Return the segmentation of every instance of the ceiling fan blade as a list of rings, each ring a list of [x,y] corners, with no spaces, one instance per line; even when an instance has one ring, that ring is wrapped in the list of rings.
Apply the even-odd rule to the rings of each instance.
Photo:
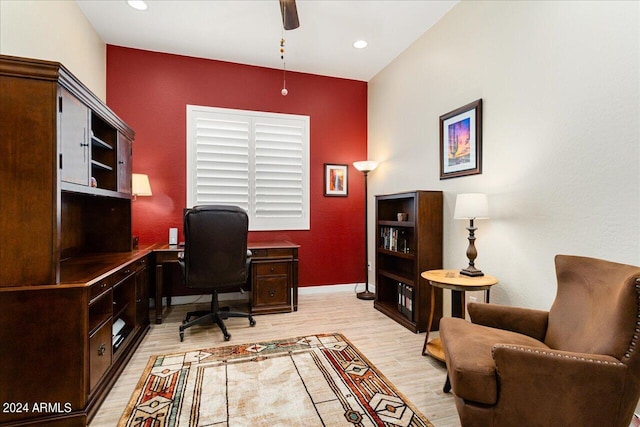
[[[299,22],[295,0],[279,0],[284,30],[291,30],[295,29],[299,27]]]

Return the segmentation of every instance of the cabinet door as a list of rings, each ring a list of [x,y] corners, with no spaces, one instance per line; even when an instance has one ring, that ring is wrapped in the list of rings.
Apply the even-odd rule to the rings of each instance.
[[[58,120],[59,126],[59,144],[61,152],[60,169],[61,167],[61,178],[63,181],[85,185],[89,186],[90,166],[90,147],[89,143],[90,139],[89,130],[89,108],[63,88],[59,88]]]
[[[112,336],[113,350],[113,362],[118,361],[122,356],[128,352],[131,345],[131,336],[135,335],[136,304],[135,303],[135,274],[130,271],[128,267],[123,268],[116,274],[121,275],[129,274],[122,280],[113,286],[113,332],[117,332]]]
[[[118,163],[117,167],[118,175],[118,192],[129,194],[131,194],[131,173],[132,145],[132,141],[127,138],[123,135],[119,133],[118,136],[118,145],[117,149]]]
[[[149,322],[149,268],[145,266],[145,267],[137,271],[135,276],[136,288],[136,326],[144,325]]]
[[[110,318],[109,321],[99,328],[89,339],[89,369],[90,393],[100,381],[111,365],[112,359],[112,323]]]

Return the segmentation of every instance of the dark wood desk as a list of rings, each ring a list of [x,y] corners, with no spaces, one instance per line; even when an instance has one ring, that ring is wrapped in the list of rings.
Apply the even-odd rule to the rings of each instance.
[[[298,251],[299,245],[286,241],[278,241],[276,242],[248,242],[248,249],[252,250],[251,277],[252,284],[251,299],[251,308],[252,314],[261,314],[296,311],[298,303]],[[164,287],[163,269],[165,264],[178,262],[178,254],[184,250],[183,246],[165,244],[154,249],[155,259],[155,291],[154,295],[156,324],[162,323],[162,296],[167,291],[167,307],[171,307],[171,286]]]
[[[154,261],[152,252],[148,247],[126,252],[91,253],[61,261],[59,283],[34,286],[0,286],[0,340],[4,350],[0,352],[0,402],[15,404],[0,415],[0,425],[86,426],[95,414],[149,329],[149,294],[150,264]],[[36,411],[37,402],[59,402],[60,408],[53,411]],[[113,327],[119,320],[124,326],[115,333]]]

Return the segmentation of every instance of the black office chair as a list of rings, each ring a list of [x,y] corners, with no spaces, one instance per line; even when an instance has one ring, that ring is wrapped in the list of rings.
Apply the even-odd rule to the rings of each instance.
[[[219,308],[218,291],[243,291],[243,287],[248,289],[250,260],[251,252],[247,250],[248,217],[245,211],[238,207],[210,205],[211,206],[197,206],[184,212],[184,222],[185,248],[183,257],[179,260],[186,286],[190,288],[208,289],[212,292],[211,311],[188,312],[183,323],[179,328],[180,340],[184,339],[184,330],[192,326],[209,322],[215,322],[223,332],[225,340],[228,341],[231,337],[227,330],[223,320],[233,317],[248,317],[251,327],[256,324],[251,314],[230,311]],[[190,321],[191,317],[197,318]]]

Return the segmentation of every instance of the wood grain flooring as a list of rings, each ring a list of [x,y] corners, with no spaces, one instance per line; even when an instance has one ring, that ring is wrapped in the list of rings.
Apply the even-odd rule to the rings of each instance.
[[[436,427],[447,427],[460,426],[452,396],[444,393],[442,389],[446,376],[444,364],[421,354],[425,334],[414,334],[373,308],[373,301],[358,300],[352,292],[341,291],[332,293],[300,294],[298,312],[255,316],[257,326],[249,327],[247,319],[230,319],[225,322],[232,336],[230,342],[225,342],[219,329],[213,325],[197,326],[186,330],[183,343],[179,339],[178,328],[186,312],[195,308],[206,309],[208,304],[199,305],[191,304],[175,306],[165,311],[163,324],[152,324],[149,332],[105,400],[91,423],[91,427],[114,427],[124,410],[148,360],[152,355],[163,354],[231,344],[249,343],[253,341],[286,338],[308,334],[338,332],[344,334]]]

